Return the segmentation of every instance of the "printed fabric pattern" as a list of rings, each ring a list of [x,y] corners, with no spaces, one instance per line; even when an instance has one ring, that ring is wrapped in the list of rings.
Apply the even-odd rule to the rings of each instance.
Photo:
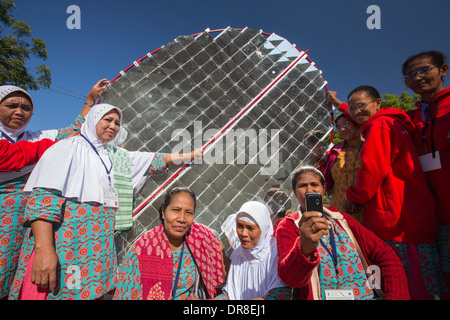
[[[337,289],[352,290],[356,300],[370,300],[374,299],[374,295],[368,284],[363,264],[357,253],[356,247],[348,235],[341,226],[331,219],[333,224],[335,241],[336,245],[338,266],[337,264],[337,273],[332,258],[321,244],[319,244],[318,251],[320,258],[320,263],[318,267],[320,285],[322,297],[325,297],[325,290],[335,290]],[[324,244],[331,253],[330,235],[322,238]]]
[[[439,234],[438,233],[437,244],[439,249],[441,268],[444,273],[449,274],[450,274],[450,224],[444,224],[446,225],[441,225],[441,230]]]
[[[113,289],[116,282],[116,271],[117,267],[114,243],[114,209],[104,207],[95,203],[80,203],[73,199],[65,199],[58,191],[36,188],[31,194],[25,212],[25,225],[29,226],[30,222],[36,219],[41,219],[54,223],[54,230],[56,252],[59,260],[57,271],[57,288],[48,294],[47,300],[89,300],[99,298]],[[17,299],[20,291],[29,260],[34,249],[34,239],[29,228],[21,249],[17,271],[10,294],[10,299]]]
[[[127,150],[111,146],[108,149],[108,154],[113,164],[114,180],[114,189],[118,194],[119,206],[116,210],[115,219],[115,230],[128,230],[132,228],[133,224],[133,201],[134,199],[132,173],[130,154]],[[152,161],[145,174],[145,176],[161,174],[167,172],[167,155],[163,154],[155,154]]]
[[[25,228],[23,228],[24,218],[24,211],[28,198],[27,194],[23,193],[23,188],[29,175],[26,175],[6,182],[0,185],[0,299],[7,297],[16,271],[20,248],[25,234]]]
[[[24,216],[25,207],[28,199],[28,195],[23,193],[23,189],[29,176],[29,173],[19,177],[0,184],[0,204],[1,208],[0,215],[0,299],[7,297],[12,284],[17,266],[20,248],[26,229],[22,226],[25,221]],[[85,120],[83,116],[79,115],[72,124],[64,128],[58,129],[58,134],[55,140],[61,140],[65,138],[69,135],[80,131],[81,126]],[[26,131],[23,139],[33,141],[30,131]]]
[[[80,132],[82,124],[84,123],[85,119],[86,118],[82,115],[78,115],[74,122],[74,123],[67,127],[59,129],[58,132],[57,136],[55,140],[57,141],[62,140],[66,138],[70,135]]]
[[[419,259],[419,264],[423,277],[424,282],[427,292],[431,295],[440,295],[445,288],[444,282],[441,281],[440,259],[437,247],[435,244],[415,244]],[[396,252],[404,266],[405,273],[408,274],[409,269],[408,248],[408,244],[406,243],[391,241],[386,241],[394,250]]]

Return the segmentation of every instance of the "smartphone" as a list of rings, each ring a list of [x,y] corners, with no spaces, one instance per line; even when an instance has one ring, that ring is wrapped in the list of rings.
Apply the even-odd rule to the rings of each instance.
[[[323,213],[322,194],[318,193],[307,193],[305,196],[306,207],[306,211],[315,211]]]

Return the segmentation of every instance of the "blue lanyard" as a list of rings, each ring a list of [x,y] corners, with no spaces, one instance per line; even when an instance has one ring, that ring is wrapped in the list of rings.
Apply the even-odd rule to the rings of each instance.
[[[175,280],[173,285],[172,294],[172,299],[176,298],[175,297],[176,292],[179,278],[180,274],[183,257],[184,251],[185,241],[183,241],[182,247],[180,255],[179,263],[178,266]]]
[[[11,143],[15,143],[21,139],[24,136],[24,132],[19,135],[17,139],[17,141],[15,141],[5,133],[4,132],[0,130],[2,136],[6,139]]]
[[[422,141],[424,145],[424,149],[426,153],[427,152],[426,141],[425,133],[428,126],[428,123],[431,119],[431,137],[432,155],[434,159],[436,157],[435,153],[435,149],[433,137],[433,133],[435,121],[438,111],[438,104],[436,101],[435,108],[435,112],[432,120],[431,117],[431,106],[427,105],[426,103],[422,103],[422,120],[424,124],[424,127],[422,131]],[[425,111],[426,113],[426,118],[425,115]]]
[[[110,179],[110,174],[112,170],[113,164],[111,160],[111,166],[109,170],[108,169],[106,165],[102,159],[98,151],[92,143],[82,134],[80,134],[89,144],[95,152],[99,158],[103,165],[106,171],[108,178],[110,186],[112,189],[111,177]]]
[[[336,275],[338,275],[337,266],[338,262],[337,261],[337,252],[335,240],[334,235],[333,227],[331,227],[330,230],[330,241],[332,253],[330,251],[323,241],[324,240],[320,239],[320,242],[323,247],[332,258],[336,271]],[[330,219],[325,215],[325,217],[328,221]]]
[[[426,103],[422,103],[422,119],[424,126],[422,132],[422,139],[424,146],[425,152],[427,152],[426,141],[425,133],[427,128],[431,110],[430,109]]]

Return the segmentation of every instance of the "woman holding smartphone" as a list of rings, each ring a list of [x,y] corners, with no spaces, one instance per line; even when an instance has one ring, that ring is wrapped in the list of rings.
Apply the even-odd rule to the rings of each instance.
[[[278,264],[278,272],[281,279],[286,285],[294,288],[294,299],[318,300],[335,298],[344,296],[349,299],[368,300],[376,299],[397,300],[405,300],[409,298],[406,276],[401,262],[392,248],[370,231],[364,227],[348,214],[339,212],[334,207],[322,208],[322,212],[316,211],[306,211],[306,200],[307,194],[318,193],[323,197],[325,192],[325,179],[320,171],[312,167],[301,167],[292,174],[292,186],[295,197],[299,203],[299,211],[289,215],[281,221],[276,231],[276,237],[279,257]]]

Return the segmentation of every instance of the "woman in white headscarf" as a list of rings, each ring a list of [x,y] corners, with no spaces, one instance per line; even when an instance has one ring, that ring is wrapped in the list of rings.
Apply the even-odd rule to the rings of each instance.
[[[20,248],[25,230],[22,225],[24,221],[23,215],[28,196],[23,192],[23,188],[36,162],[32,163],[17,171],[14,167],[0,173],[0,205],[2,209],[0,213],[0,299],[6,298],[10,289],[16,268]],[[92,105],[100,96],[105,89],[104,85],[108,83],[105,78],[93,86],[87,97],[86,102],[80,114],[70,126],[57,130],[30,131],[26,130],[28,124],[34,112],[34,104],[31,95],[19,87],[8,85],[0,86],[0,140],[12,143],[23,142],[36,142],[44,139],[59,140],[66,138],[79,132],[85,116],[89,111]]]
[[[30,227],[23,243],[15,279],[10,294],[10,299],[99,299],[115,287],[117,263],[114,241],[114,232],[118,224],[122,225],[127,222],[116,215],[122,207],[128,216],[122,218],[131,220],[132,202],[120,196],[125,192],[126,196],[133,192],[133,188],[139,188],[149,175],[167,171],[167,166],[173,164],[172,155],[156,154],[145,152],[131,152],[109,145],[116,137],[120,129],[122,115],[120,109],[107,104],[100,104],[93,107],[81,129],[81,135],[61,141],[47,150],[34,169],[25,187],[25,192],[31,192],[25,213],[25,225]],[[193,153],[182,156],[192,159],[197,154]]]
[[[236,231],[241,244],[234,250],[231,256],[231,263],[223,293],[217,299],[242,300],[258,299],[273,300],[283,300],[290,299],[291,289],[280,280],[277,271],[278,254],[277,249],[276,240],[273,236],[273,226],[268,208],[262,203],[255,201],[250,201],[242,205],[236,216]]]

